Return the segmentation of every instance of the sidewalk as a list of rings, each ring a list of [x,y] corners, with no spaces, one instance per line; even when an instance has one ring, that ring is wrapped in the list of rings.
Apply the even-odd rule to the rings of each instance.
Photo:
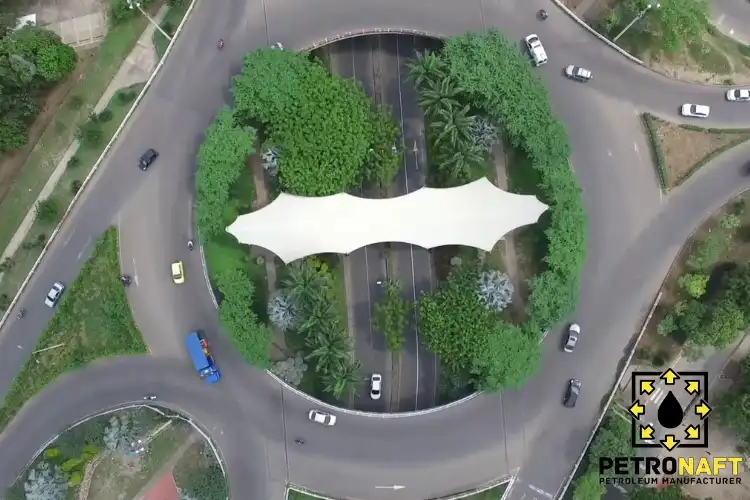
[[[93,111],[97,113],[104,109],[117,91],[135,84],[146,82],[158,63],[158,58],[152,40],[155,28],[150,22],[133,49],[96,105]],[[14,255],[23,242],[31,228],[36,218],[36,203],[49,197],[65,171],[68,161],[78,151],[79,143],[76,139],[65,152],[31,208],[0,257],[0,262]],[[153,18],[156,23],[161,23],[169,7],[164,5]]]

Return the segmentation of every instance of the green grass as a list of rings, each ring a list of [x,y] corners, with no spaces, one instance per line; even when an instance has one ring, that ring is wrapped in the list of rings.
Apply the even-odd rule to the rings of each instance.
[[[67,168],[50,197],[58,203],[61,216],[74,196],[72,186],[75,181],[81,182],[88,174],[132,105],[132,102],[124,103],[119,100],[116,93],[106,109],[112,111],[112,119],[102,125],[103,138],[100,144],[97,148],[80,147],[76,155],[81,163],[75,167]],[[36,220],[23,242],[12,258],[14,264],[12,268],[4,273],[0,288],[0,295],[6,295],[10,298],[14,297],[18,291],[21,284],[28,274],[41,252],[41,246],[31,244],[39,239],[45,240],[53,231],[58,221],[47,221]],[[143,84],[138,84],[126,89],[137,93],[142,89]]]
[[[348,331],[348,311],[346,295],[346,291],[343,260],[341,258],[335,266],[332,266],[331,273],[333,281],[333,288],[334,298],[339,313],[342,326]]]
[[[314,497],[297,491],[291,490],[289,490],[288,499],[289,500],[319,500],[318,497]]]
[[[186,0],[177,5],[170,6],[161,23],[160,27],[172,37],[183,18],[189,6],[190,2]],[[152,39],[154,45],[159,59],[163,57],[170,42],[157,30],[155,30]]]
[[[465,497],[465,500],[500,500],[502,497],[507,487],[507,483],[496,486],[491,489],[471,496]]]
[[[60,344],[64,346],[33,355],[16,376],[0,410],[0,428],[4,427],[16,414],[24,403],[64,372],[79,368],[96,359],[109,356],[146,353],[146,347],[132,317],[124,289],[119,280],[120,272],[118,250],[118,238],[116,230],[113,226],[99,238],[90,258],[83,267],[79,275],[63,296],[55,315],[48,324],[35,348],[39,350]]]
[[[200,441],[193,444],[178,461],[173,470],[173,476],[176,485],[192,497],[204,500],[227,500],[227,485],[213,453],[208,450],[205,441]]]
[[[688,51],[691,57],[698,65],[702,71],[723,75],[732,73],[732,67],[726,55],[709,42],[688,44]]]
[[[10,189],[0,204],[0,212],[3,216],[0,220],[0,249],[5,249],[24,217],[31,208],[40,192],[65,151],[74,140],[78,126],[84,123],[103,94],[125,59],[132,50],[148,23],[144,16],[136,16],[126,22],[110,28],[98,49],[95,62],[88,68],[83,77],[74,87],[15,178]],[[70,105],[73,95],[83,100],[83,105],[77,110]],[[158,4],[148,10],[158,9]]]

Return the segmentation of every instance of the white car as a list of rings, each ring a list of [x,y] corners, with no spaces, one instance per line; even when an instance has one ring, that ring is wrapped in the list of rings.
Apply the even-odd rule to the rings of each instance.
[[[55,282],[52,286],[45,298],[45,305],[51,308],[55,307],[59,300],[65,288],[63,284],[59,282]]]
[[[580,333],[580,326],[576,323],[572,323],[569,327],[565,346],[564,347],[564,352],[570,353],[574,351],[576,347]]]
[[[309,411],[308,416],[309,420],[327,426],[333,426],[336,422],[336,416],[328,413],[313,409]]]
[[[726,99],[729,101],[740,101],[738,102],[750,101],[750,89],[729,89],[726,94]]]
[[[535,66],[539,66],[543,64],[547,63],[548,59],[544,48],[539,38],[536,34],[530,34],[525,38],[525,42],[528,49],[533,59]]]
[[[380,399],[381,395],[382,385],[382,377],[379,373],[375,373],[371,376],[370,383],[370,395],[371,399],[376,400]]]
[[[683,104],[681,110],[682,115],[687,117],[704,118],[708,118],[710,110],[709,106],[704,105],[690,104]]]
[[[565,68],[565,73],[567,77],[581,82],[587,82],[592,78],[592,74],[590,70],[572,65],[570,65]]]

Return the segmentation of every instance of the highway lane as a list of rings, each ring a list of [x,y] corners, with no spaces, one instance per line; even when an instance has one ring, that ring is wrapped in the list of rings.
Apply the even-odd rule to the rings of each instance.
[[[750,4],[745,0],[713,0],[711,3],[712,17],[713,21],[717,28],[725,34],[734,38],[746,44],[750,45]]]
[[[637,240],[637,244],[631,244],[632,252],[628,252],[623,261],[611,273],[597,279],[591,276],[584,276],[584,284],[601,282],[606,282],[597,288],[589,288],[591,298],[582,297],[579,315],[584,318],[588,318],[586,311],[593,311],[590,317],[591,321],[587,320],[584,324],[585,331],[597,332],[607,332],[590,338],[583,340],[588,343],[581,346],[590,345],[588,354],[599,356],[600,364],[608,369],[607,373],[611,373],[612,360],[618,358],[621,352],[616,352],[623,347],[634,326],[633,324],[646,303],[651,299],[646,295],[658,286],[659,276],[657,276],[663,265],[662,261],[656,262],[663,251],[676,253],[689,231],[682,231],[687,226],[696,223],[696,219],[680,219],[684,214],[676,210],[686,208],[681,203],[687,204],[689,209],[698,210],[697,215],[699,216],[704,213],[707,206],[718,202],[722,202],[728,192],[736,191],[742,182],[738,182],[737,173],[729,171],[736,169],[736,165],[722,164],[721,168],[711,166],[710,170],[703,170],[694,180],[700,179],[700,188],[691,188],[693,191],[688,191],[688,186],[699,186],[690,181],[666,200],[665,211],[671,207],[676,206],[675,213],[669,212],[670,217],[661,219],[664,227],[659,226],[656,230],[650,230]],[[226,98],[226,88],[227,78],[233,68],[236,71],[242,53],[250,47],[253,38],[259,45],[268,41],[262,28],[262,7],[257,4],[250,5],[233,2],[222,11],[214,12],[215,9],[211,10],[210,14],[206,3],[199,5],[194,19],[206,19],[205,24],[192,21],[188,26],[183,38],[178,45],[173,60],[167,63],[167,67],[172,67],[171,79],[165,79],[166,67],[165,72],[159,79],[162,83],[161,93],[156,97],[149,96],[144,104],[148,104],[148,109],[152,111],[148,118],[139,117],[141,121],[137,123],[137,130],[141,135],[140,139],[133,141],[132,147],[128,146],[119,154],[116,149],[113,155],[116,159],[122,158],[122,162],[114,162],[120,165],[125,165],[129,169],[130,161],[142,152],[143,142],[151,142],[162,133],[164,129],[147,129],[141,134],[141,127],[147,127],[147,122],[160,112],[161,99],[179,97],[184,100],[180,101],[184,106],[195,109],[200,108],[201,119],[196,119],[195,125],[189,121],[185,124],[185,130],[180,129],[180,133],[191,135],[198,141],[204,127],[210,120],[218,106],[216,94],[223,93]],[[508,31],[510,35],[514,36],[514,32],[526,31],[524,21],[528,14],[532,14],[537,7],[532,1],[527,4],[511,6],[505,6],[497,4],[489,5],[485,3],[481,11],[472,9],[470,4],[438,4],[433,2],[429,10],[423,9],[421,5],[402,5],[396,2],[387,5],[379,4],[376,9],[360,1],[353,1],[344,6],[339,6],[337,10],[323,9],[319,4],[310,12],[283,10],[292,7],[289,3],[280,2],[268,7],[269,30],[273,37],[291,47],[296,46],[293,42],[297,40],[301,44],[307,44],[311,42],[341,31],[343,26],[350,26],[354,28],[371,25],[409,26],[415,28],[427,30],[436,30],[445,34],[452,33],[447,28],[452,26],[453,33],[476,27],[478,21],[481,27],[482,12],[490,20],[494,19],[496,24],[502,24],[503,29]],[[544,441],[535,441],[527,448],[536,452],[537,448],[543,450],[536,454],[537,460],[533,460],[529,457],[528,465],[525,465],[521,472],[521,487],[529,477],[533,484],[547,491],[554,490],[558,481],[561,467],[565,466],[569,467],[572,462],[570,458],[576,453],[575,446],[582,447],[577,444],[584,433],[583,428],[585,427],[589,429],[592,422],[591,417],[594,413],[592,406],[584,410],[575,410],[567,415],[559,422],[552,422],[552,414],[545,415],[543,418],[537,417],[533,411],[529,411],[528,415],[532,415],[536,421],[545,420],[544,422],[538,422],[537,428],[541,428],[552,423],[560,426],[555,429],[550,426]],[[497,426],[500,419],[496,418],[503,412],[499,402],[500,398],[479,398],[464,406],[456,408],[454,412],[444,414],[453,418],[453,422],[438,420],[423,420],[417,428],[428,430],[434,435],[440,433],[442,429],[457,429],[467,433],[455,436],[455,440],[464,439],[465,447],[477,447],[476,458],[484,455],[480,450],[486,450],[484,453],[493,453],[497,446],[503,446]],[[295,456],[294,460],[290,460],[290,465],[296,461],[298,468],[304,468],[304,470],[294,472],[294,469],[290,469],[290,479],[299,484],[306,484],[302,481],[309,481],[310,486],[317,485],[319,490],[326,490],[331,486],[326,480],[326,476],[306,477],[307,471],[314,470],[318,463],[322,463],[325,456],[325,463],[330,463],[344,448],[348,449],[349,437],[362,435],[372,437],[366,432],[371,424],[376,427],[380,424],[374,424],[368,420],[346,417],[347,422],[351,419],[352,427],[348,425],[340,427],[345,431],[335,429],[342,438],[345,433],[345,439],[325,440],[327,448],[315,453],[316,457],[308,458]],[[50,258],[36,278],[29,290],[29,296],[43,296],[51,281],[57,275],[56,268],[47,267],[51,262],[63,265],[59,268],[70,273],[71,279],[74,274],[77,250],[73,251],[71,246],[84,247],[87,239],[84,233],[74,234],[68,242],[71,248],[66,251],[62,248],[56,246],[54,251],[50,253]],[[430,478],[423,478],[415,476],[415,480],[424,480],[428,486],[438,476],[441,485],[434,484],[434,490],[441,486],[450,492],[450,486],[447,479],[450,474],[460,470],[462,474],[462,481],[468,484],[478,482],[489,474],[501,475],[504,471],[491,468],[486,462],[473,464],[471,458],[463,462],[451,463],[456,469],[443,469],[437,464],[432,468],[433,474]],[[533,410],[536,403],[535,397],[549,395],[549,401],[553,401],[557,404],[562,393],[563,387],[557,387],[549,381],[560,381],[559,375],[563,374],[563,369],[573,369],[571,368],[559,368],[555,371],[555,366],[550,366],[545,362],[542,372],[538,377],[531,382],[527,400],[533,400],[528,406]],[[142,177],[127,177],[130,181],[121,183],[115,179],[115,184],[120,188],[120,192],[100,197],[97,190],[92,193],[98,197],[99,203],[86,205],[97,213],[86,213],[86,222],[93,221],[100,217],[103,222],[102,229],[113,220],[116,210],[112,209],[112,213],[107,217],[102,208],[111,204],[115,205],[130,194],[128,182],[138,183]],[[387,472],[383,470],[383,464],[387,464],[392,455],[399,454],[402,449],[406,451],[422,443],[417,440],[412,441],[414,431],[406,435],[398,435],[399,441],[393,440],[388,450],[380,450],[384,454],[376,458],[371,458],[369,462],[363,462],[363,470],[365,464],[379,463],[379,467],[374,469],[380,471],[379,477],[387,477]],[[306,425],[305,429],[301,427],[305,434],[316,432],[316,434],[327,436],[332,434],[322,434],[330,429],[320,429],[308,432],[309,425],[304,420],[304,410],[308,403],[289,398],[285,398],[284,415],[295,415],[300,421],[299,425]],[[231,357],[231,348],[222,340],[224,336],[218,336],[216,340],[212,339],[215,349],[220,352],[219,357],[226,373],[232,373],[235,369],[240,373],[244,373],[240,364],[234,362],[236,357]],[[589,101],[585,98],[580,98],[563,104],[563,108],[561,112],[566,123],[570,128],[570,123],[578,117],[585,123],[584,117],[588,111],[586,105]],[[456,456],[468,456],[469,452],[457,446],[457,441],[446,442],[438,440],[433,443],[434,448],[429,448],[431,456],[440,455],[441,451],[448,450]],[[595,386],[598,380],[606,378],[592,374],[587,374],[588,378],[584,378],[584,397],[598,400],[598,392],[603,394],[604,390]],[[202,57],[202,51],[209,51],[216,48],[209,42],[221,36],[228,42],[223,55],[233,53],[233,63],[226,62],[214,53],[204,52]],[[628,197],[633,197],[634,192],[623,188],[621,193],[617,194],[615,188],[610,186],[611,193],[615,198],[606,198],[601,194],[597,194],[610,203],[624,203]],[[272,478],[279,477],[279,458],[282,448],[269,447],[267,456],[272,458],[273,466],[268,469],[273,471]],[[10,345],[10,339],[21,337],[21,330],[12,324],[6,330],[10,330],[3,335],[4,345]],[[571,132],[575,155],[588,154],[584,151],[592,147],[588,143],[578,142]],[[364,487],[354,483],[358,476],[352,476],[351,485],[338,485],[341,490],[351,488],[356,496],[365,491]],[[643,78],[648,84],[641,93],[650,91],[650,87],[660,87],[654,83],[660,81],[658,77],[651,76],[647,78],[638,76],[633,82],[633,89],[638,78]],[[698,92],[703,92],[703,87],[676,85],[673,92],[675,94],[686,92],[692,93],[696,88]],[[104,380],[91,377],[81,380],[82,387],[97,387],[97,384],[104,383]],[[183,231],[180,227],[168,240],[174,240],[173,244],[177,253]],[[248,399],[254,402],[261,400],[264,404],[255,404],[256,408],[262,406],[266,403],[261,391],[261,397],[251,391],[255,387],[250,387],[247,394],[253,394]],[[376,442],[379,443],[392,434],[393,429],[384,428],[378,433]],[[278,412],[272,416],[266,417],[273,420],[263,420],[259,423],[262,430],[266,431],[270,422],[278,422]],[[577,48],[574,43],[568,48],[564,42],[557,45],[556,50],[561,48],[570,54],[577,54]],[[597,67],[604,67],[610,64],[618,64],[608,61],[607,57],[619,57],[609,49],[607,49],[611,54],[600,61],[597,60]],[[604,225],[604,220],[593,221],[602,215],[596,210],[590,213],[592,217],[592,235],[595,224]],[[413,462],[412,467],[419,467],[419,460],[427,460],[423,463],[429,463],[430,457],[415,457],[412,453]],[[159,301],[164,294],[151,292],[155,295],[151,298],[154,302],[154,307],[159,307]],[[549,21],[546,25],[551,32],[556,31],[564,33],[566,28],[550,28],[556,24]],[[231,443],[227,443],[228,450],[224,453],[232,454],[241,452]],[[549,449],[556,449],[565,450],[564,460],[558,455],[550,453]],[[616,92],[616,96],[633,103],[636,99],[631,95],[621,95]],[[234,480],[234,476],[230,471],[230,482],[234,491],[242,491],[234,486],[238,480]],[[543,460],[548,460],[552,466],[549,475],[545,472],[546,468]],[[620,297],[630,297],[632,303],[622,305]],[[201,75],[200,79],[187,77],[189,72],[196,72]],[[678,195],[688,192],[693,196],[686,201]],[[192,304],[183,311],[184,315],[193,314]],[[163,153],[160,162],[153,168],[158,168],[165,164],[165,157]],[[676,230],[672,230],[672,225],[673,220],[681,220]],[[10,371],[0,373],[3,377],[3,383],[10,380],[7,376]],[[596,122],[592,121],[585,124],[592,130],[596,128]],[[363,439],[362,443],[366,449],[371,446],[371,441]],[[130,176],[132,170],[120,169],[116,172],[126,172],[122,175]],[[171,135],[177,135],[177,128],[167,127]],[[600,159],[597,164],[587,165],[592,170],[598,165],[604,164]],[[575,165],[583,179],[584,174],[582,170],[582,165]],[[478,415],[482,415],[486,420],[476,421],[472,420]],[[574,442],[566,442],[570,434],[575,434]],[[625,160],[621,163],[618,159],[618,167],[624,167],[628,164]],[[175,178],[179,180],[181,171],[174,170]],[[181,167],[188,171],[187,167],[193,163],[183,163]],[[134,167],[132,171],[132,175],[142,175]],[[250,475],[244,470],[238,481],[242,481],[242,477]],[[684,93],[684,99],[692,98],[693,94]],[[697,213],[688,211],[686,215],[695,217]],[[244,431],[248,432],[252,425],[244,425]],[[34,337],[30,326],[29,329],[27,337]],[[585,197],[591,197],[590,193],[584,188]],[[174,86],[173,81],[180,81],[179,88]],[[197,126],[197,121],[204,121],[203,127]],[[534,384],[541,386],[541,390],[535,391]],[[247,378],[251,381],[260,375],[254,375]],[[42,316],[41,319],[34,319],[34,321],[47,322]],[[563,52],[557,51],[557,57],[562,58]],[[228,391],[234,398],[240,394]],[[598,157],[599,152],[597,144],[597,151],[591,155]],[[0,352],[9,353],[9,349],[0,349]],[[555,57],[553,50],[549,47],[551,57]],[[268,432],[272,435],[279,430],[274,429]],[[493,12],[502,16],[489,17]],[[714,114],[717,118],[720,114],[715,108]],[[159,149],[164,149],[163,145],[153,145]],[[8,364],[0,363],[5,371]],[[595,380],[593,385],[589,381],[593,376]],[[258,488],[262,486],[254,486],[247,491],[254,491],[252,488]],[[617,134],[613,133],[612,138],[617,140]],[[13,361],[13,356],[8,355],[8,360]],[[212,415],[210,419],[217,420],[217,416]],[[623,326],[611,328],[611,324]],[[79,226],[75,225],[76,233],[79,231]],[[104,178],[104,172],[100,177],[99,182]],[[330,471],[336,471],[331,468],[327,477],[331,477]],[[125,142],[129,142],[129,137],[125,136]],[[594,40],[587,42],[594,46]],[[148,141],[144,141],[143,137],[149,137]],[[740,158],[734,158],[733,161],[738,162]],[[621,283],[617,278],[625,278]],[[168,281],[165,286],[173,286]],[[555,412],[559,414],[559,408],[555,408]],[[180,335],[185,332],[172,332]],[[227,36],[227,33],[233,34],[231,38]],[[506,466],[497,468],[507,470]],[[393,473],[399,474],[400,468]],[[630,75],[630,71],[621,74]],[[717,91],[711,89],[707,89],[713,93]],[[164,255],[173,255],[171,251]],[[648,268],[648,272],[644,272],[643,268]],[[81,212],[81,205],[76,211]],[[608,261],[600,256],[601,261]],[[39,293],[34,293],[34,286]],[[208,322],[198,321],[203,324],[208,324]],[[153,244],[150,237],[147,241]],[[203,311],[197,314],[202,317]],[[567,21],[559,21],[564,25]],[[84,196],[92,196],[91,192]],[[632,204],[638,203],[636,198]],[[33,326],[41,327],[41,323]],[[348,461],[353,462],[350,455]],[[361,423],[354,424],[358,419]],[[311,439],[318,440],[314,435]],[[746,156],[748,150],[743,150]],[[5,358],[0,358],[0,361],[5,361]],[[369,450],[373,453],[379,450]],[[560,67],[568,63],[565,61]],[[166,218],[171,214],[164,214]],[[581,355],[580,351],[574,355]],[[367,473],[361,469],[360,473]],[[367,498],[374,498],[368,494]],[[301,7],[295,4],[296,9]],[[173,227],[168,224],[164,227]],[[40,425],[39,429],[46,428]],[[185,154],[185,159],[190,155]],[[187,65],[185,61],[191,61]],[[197,84],[195,80],[201,80]],[[178,115],[175,119],[181,119]],[[124,146],[118,144],[118,148]],[[609,313],[613,311],[611,318]],[[552,349],[550,346],[544,349]],[[723,156],[720,160],[725,161]],[[136,261],[142,260],[137,257]],[[595,77],[599,76],[598,71]],[[17,362],[16,367],[21,363]],[[258,23],[254,27],[253,23]],[[456,422],[461,422],[457,426]],[[410,488],[412,483],[408,483]],[[177,57],[178,52],[181,56]],[[342,416],[342,425],[344,420]],[[415,490],[406,490],[412,492]],[[31,315],[28,320],[32,319]],[[294,12],[293,16],[290,12]],[[250,495],[255,498],[252,493]]]

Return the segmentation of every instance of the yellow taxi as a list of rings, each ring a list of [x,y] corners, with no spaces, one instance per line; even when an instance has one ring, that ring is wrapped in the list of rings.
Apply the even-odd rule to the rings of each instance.
[[[172,273],[172,277],[175,284],[183,284],[185,281],[184,271],[184,267],[182,261],[179,261],[172,263],[171,267]]]

